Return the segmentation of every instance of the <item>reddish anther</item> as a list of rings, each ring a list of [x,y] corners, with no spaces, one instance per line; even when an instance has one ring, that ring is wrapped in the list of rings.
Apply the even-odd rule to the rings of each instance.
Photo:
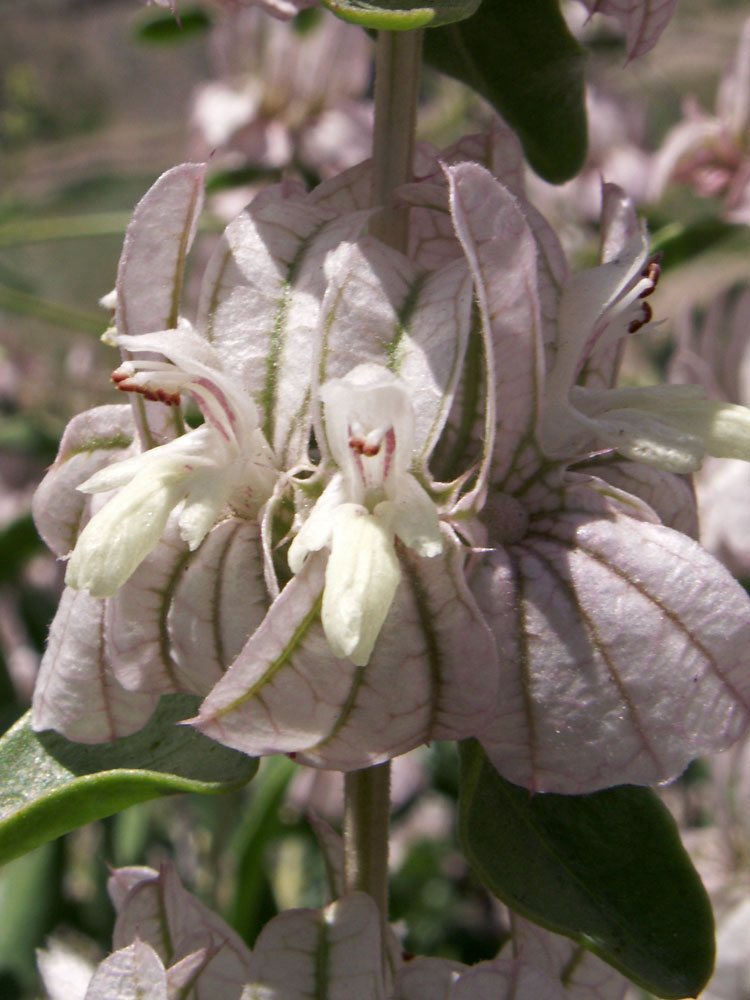
[[[381,442],[375,444],[369,443],[361,437],[352,436],[349,440],[349,447],[356,453],[368,457],[372,457],[378,454],[380,450]]]
[[[111,376],[111,380],[119,390],[127,392],[134,392],[139,393],[149,400],[157,402],[161,402],[168,406],[177,406],[180,402],[180,398],[179,393],[171,393],[163,389],[153,389],[149,387],[136,384],[129,381],[131,376],[116,370]]]

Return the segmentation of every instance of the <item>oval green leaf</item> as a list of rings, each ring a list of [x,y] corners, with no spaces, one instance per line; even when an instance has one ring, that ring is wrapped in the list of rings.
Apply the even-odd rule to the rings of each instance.
[[[560,12],[558,0],[484,0],[477,12],[467,20],[425,32],[424,58],[437,69],[466,83],[490,102],[518,134],[530,165],[543,178],[553,183],[561,183],[576,175],[584,164],[587,150],[587,129],[584,82],[584,51],[570,32]]]
[[[187,695],[165,695],[149,723],[140,732],[107,744],[87,745],[72,742],[52,731],[37,733],[31,728],[31,712],[23,716],[0,740],[0,865],[88,822],[116,813],[139,802],[178,792],[216,793],[238,788],[250,780],[257,770],[257,761],[206,738],[191,727],[175,724],[195,714],[200,699]]]
[[[574,939],[660,998],[696,997],[712,974],[714,958],[714,927],[710,901],[680,839],[674,819],[653,791],[645,788],[622,786],[583,796],[536,794],[507,782],[496,771],[477,742],[468,740],[461,748],[460,836],[464,853],[484,884],[510,907],[541,926]]]
[[[178,18],[170,11],[162,10],[150,14],[138,24],[135,31],[136,37],[139,41],[150,44],[170,44],[187,41],[197,35],[205,33],[212,25],[212,20],[206,11],[200,6],[192,9],[181,11]]]
[[[433,27],[450,24],[471,17],[479,6],[480,0],[435,0],[428,4],[417,2],[410,3],[402,0],[342,0],[322,0],[323,4],[340,19],[371,29],[398,31],[411,30],[427,26]]]

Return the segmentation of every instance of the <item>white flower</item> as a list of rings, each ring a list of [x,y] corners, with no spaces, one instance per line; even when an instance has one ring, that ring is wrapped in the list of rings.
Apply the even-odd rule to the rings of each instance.
[[[147,397],[176,405],[182,392],[191,392],[205,417],[205,424],[166,444],[102,469],[79,486],[82,492],[97,493],[121,488],[94,516],[81,533],[67,567],[66,583],[77,589],[85,589],[94,597],[112,596],[159,542],[171,511],[182,502],[178,520],[181,537],[194,551],[228,506],[239,515],[254,514],[271,493],[276,475],[271,450],[259,429],[255,405],[249,395],[222,371],[211,346],[193,330],[188,321],[180,320],[179,328],[135,337],[121,336],[118,341],[127,350],[157,352],[170,361],[139,359],[122,363],[112,377],[120,389],[142,393]]]
[[[345,378],[328,380],[321,389],[327,449],[339,468],[290,546],[289,565],[294,573],[299,572],[308,554],[328,546],[332,550],[327,564],[321,617],[326,636],[335,655],[350,658],[357,665],[365,665],[393,600],[402,573],[395,547],[396,538],[421,556],[432,557],[442,552],[443,546],[436,506],[409,470],[415,450],[413,410],[405,387],[388,369],[371,363],[357,366]]]
[[[626,457],[676,473],[686,473],[699,469],[706,455],[750,459],[750,410],[733,404],[708,400],[701,386],[662,385],[645,387],[595,389],[576,383],[590,358],[615,349],[624,337],[649,324],[652,310],[646,300],[658,281],[659,267],[648,255],[648,240],[645,228],[637,224],[630,201],[613,185],[604,185],[605,212],[619,218],[619,225],[611,227],[620,237],[604,250],[604,263],[572,276],[565,285],[559,304],[557,354],[547,378],[541,424],[541,443],[550,457],[564,457],[604,447],[615,449]]]

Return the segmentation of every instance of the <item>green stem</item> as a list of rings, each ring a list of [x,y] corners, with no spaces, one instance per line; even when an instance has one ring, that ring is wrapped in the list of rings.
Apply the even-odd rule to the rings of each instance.
[[[344,828],[345,866],[346,887],[348,891],[360,890],[368,893],[375,901],[380,911],[383,925],[387,922],[388,913],[387,886],[390,804],[390,762],[345,774],[345,805]]]
[[[393,190],[412,179],[414,144],[421,63],[422,30],[399,32],[379,31],[377,40],[375,72],[375,115],[373,145],[373,171],[372,204],[384,207],[371,219],[370,232],[387,244],[406,253],[408,238],[408,209],[393,207]]]
[[[408,245],[408,209],[393,207],[393,192],[399,186],[411,180],[412,173],[421,60],[422,31],[391,32],[380,31],[377,38],[373,151],[372,205],[382,207],[370,220],[370,233],[394,248],[406,253]],[[384,931],[388,918],[388,860],[390,805],[390,762],[345,775],[345,802],[344,835],[346,887],[348,891],[359,890],[368,893],[378,906]]]
[[[122,237],[133,213],[114,211],[55,217],[31,218],[27,216],[0,223],[0,247],[12,247],[65,240],[113,236]],[[199,229],[203,231],[220,232],[222,228],[220,221],[207,215],[199,222]]]

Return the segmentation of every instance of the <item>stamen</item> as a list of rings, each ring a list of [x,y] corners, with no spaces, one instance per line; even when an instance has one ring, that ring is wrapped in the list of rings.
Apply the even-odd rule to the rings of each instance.
[[[374,429],[366,434],[363,433],[363,428],[357,423],[350,427],[349,448],[357,454],[367,457],[373,457],[379,453],[384,438],[391,429],[386,430],[379,428]]]
[[[177,406],[181,403],[179,393],[170,392],[162,388],[156,388],[133,381],[133,374],[118,370],[112,372],[111,379],[119,391],[140,393],[146,399],[157,402],[161,402],[168,406]]]
[[[650,286],[639,293],[639,298],[645,298],[653,293],[658,283],[661,272],[660,262],[661,256],[660,252],[649,259],[646,266],[642,272],[642,277],[646,279],[650,282]]]
[[[653,316],[653,312],[651,306],[645,301],[641,303],[642,317],[639,319],[632,320],[628,327],[628,332],[632,334],[636,332],[649,322],[650,322]]]

